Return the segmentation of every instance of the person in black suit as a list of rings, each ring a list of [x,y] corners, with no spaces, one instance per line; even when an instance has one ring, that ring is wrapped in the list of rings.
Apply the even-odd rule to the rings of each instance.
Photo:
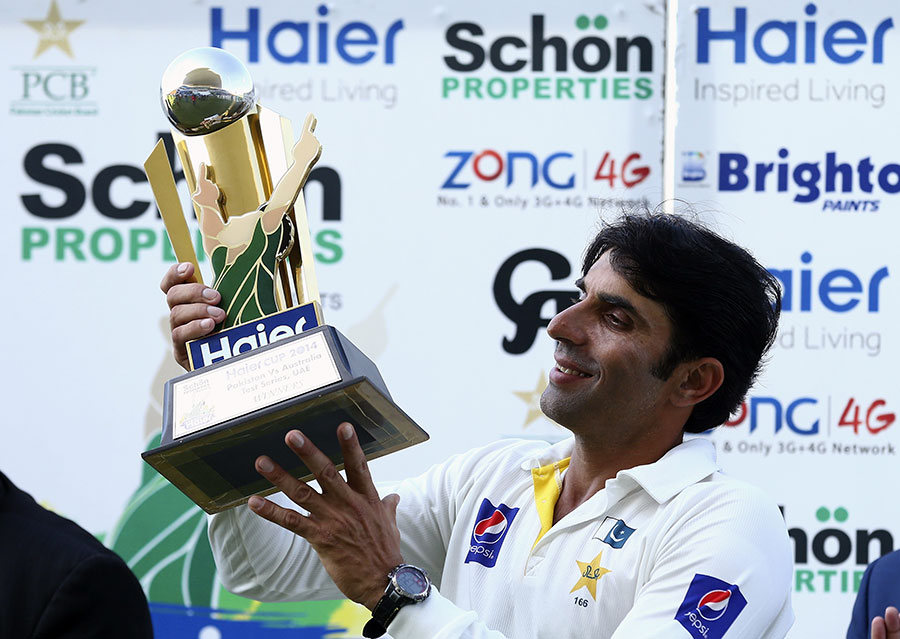
[[[32,497],[18,488],[0,471],[0,639],[89,638],[93,639],[152,638],[153,632],[146,598],[136,578],[121,559],[78,525],[39,506]]]
[[[900,639],[900,615],[897,608],[900,603],[900,549],[877,559],[868,566],[863,576],[854,606],[850,625],[848,629],[847,639],[886,639]]]

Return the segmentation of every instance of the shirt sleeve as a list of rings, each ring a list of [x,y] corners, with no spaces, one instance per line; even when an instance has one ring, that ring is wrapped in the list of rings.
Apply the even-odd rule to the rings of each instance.
[[[209,537],[220,581],[230,592],[260,601],[281,601],[342,598],[342,595],[328,576],[314,551],[302,538],[256,515],[245,504],[209,517]],[[268,498],[282,507],[300,510],[284,495],[279,493]]]
[[[292,601],[339,598],[343,597],[323,568],[316,554],[304,539],[252,513],[246,505],[210,516],[209,536],[220,580],[227,589],[236,594],[262,601]],[[503,454],[510,447],[509,443],[498,442],[484,448],[452,457],[416,478],[396,483],[378,484],[378,492],[383,496],[393,492],[401,496],[397,511],[397,521],[401,536],[401,551],[405,561],[420,567],[428,572],[433,582],[439,586],[446,553],[459,505],[471,488],[478,464],[484,462],[486,455]],[[284,507],[301,510],[281,493],[268,498]]]
[[[434,639],[508,639],[502,633],[489,629],[479,618],[477,613],[460,608],[439,593],[435,588],[424,602],[402,608],[388,628],[388,633],[392,639],[420,639],[427,637]]]
[[[613,639],[688,637],[699,639],[772,639],[784,637],[794,620],[790,600],[792,557],[785,524],[778,510],[760,491],[748,485],[724,489],[713,482],[701,482],[685,490],[674,499],[684,502],[677,508],[667,509],[669,521],[663,526],[666,533],[648,543],[646,573],[633,607],[613,635]]]
[[[236,594],[261,601],[292,601],[338,599],[344,597],[328,575],[311,546],[301,537],[256,515],[245,505],[211,516],[209,523],[209,536],[220,580],[227,589]],[[434,491],[432,484],[441,484],[441,472],[432,472],[414,480],[377,486],[381,496],[394,492],[401,496],[397,511],[398,528],[401,532],[401,552],[405,561],[423,568],[439,584],[451,527],[452,507],[439,497],[444,491]],[[306,513],[280,492],[268,498],[283,507]]]

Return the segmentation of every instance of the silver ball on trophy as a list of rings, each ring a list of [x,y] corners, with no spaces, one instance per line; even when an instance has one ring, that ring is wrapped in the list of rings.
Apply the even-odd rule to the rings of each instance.
[[[163,74],[160,91],[163,109],[168,119],[176,129],[188,136],[206,134],[216,131],[239,119],[252,110],[256,103],[256,93],[250,73],[239,59],[221,48],[201,47],[188,50],[174,59]]]

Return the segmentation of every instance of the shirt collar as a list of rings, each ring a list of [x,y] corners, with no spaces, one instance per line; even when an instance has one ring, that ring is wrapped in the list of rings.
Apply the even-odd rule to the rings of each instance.
[[[606,489],[617,489],[610,492],[628,492],[633,484],[637,484],[658,503],[664,503],[687,487],[704,479],[719,470],[716,460],[715,446],[705,437],[696,437],[685,441],[669,450],[663,457],[654,463],[643,465],[620,471],[615,478],[607,482]],[[574,438],[571,437],[534,453],[523,462],[522,469],[527,470],[540,467],[571,456],[574,446]]]
[[[571,457],[574,446],[574,437],[569,437],[557,443],[533,452],[527,456],[521,465],[522,470],[529,471],[534,468],[539,468],[566,458]]]
[[[658,503],[664,503],[689,486],[702,480],[718,471],[715,448],[707,438],[698,437],[687,440],[671,449],[657,462],[639,466],[619,472],[614,480],[607,483],[607,488],[614,483],[634,481]]]

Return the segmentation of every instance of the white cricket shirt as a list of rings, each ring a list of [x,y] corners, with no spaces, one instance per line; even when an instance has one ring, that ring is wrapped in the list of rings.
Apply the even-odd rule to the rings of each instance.
[[[438,589],[424,602],[403,608],[388,628],[393,639],[526,639],[530,638],[701,639],[767,639],[784,637],[794,620],[789,598],[793,562],[785,524],[774,502],[758,489],[718,472],[713,445],[701,438],[680,444],[655,463],[622,471],[597,493],[550,528],[558,488],[573,447],[572,438],[550,447],[544,443],[501,441],[453,458],[414,479],[383,487],[402,496],[397,510],[404,560],[427,570]],[[239,507],[211,517],[209,533],[221,581],[234,593],[261,600],[299,600],[339,598],[340,594],[305,541]],[[274,500],[287,506],[282,494]]]

